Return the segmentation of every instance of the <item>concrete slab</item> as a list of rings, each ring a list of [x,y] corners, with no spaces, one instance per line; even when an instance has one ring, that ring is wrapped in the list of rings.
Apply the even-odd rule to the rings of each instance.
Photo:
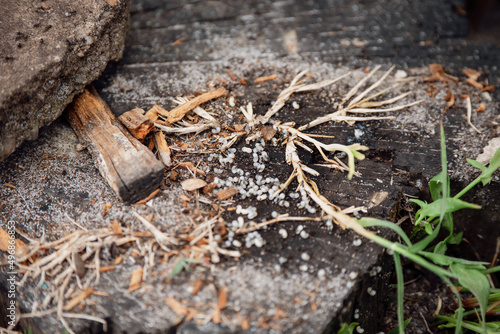
[[[0,21],[0,79],[2,83],[0,87],[0,160],[4,159],[26,140],[33,140],[37,138],[39,128],[49,124],[60,116],[67,104],[90,83],[100,75],[110,60],[118,60],[122,57],[129,16],[129,2],[125,0],[48,1],[34,2],[29,0],[17,1],[6,0],[2,4],[2,17]]]

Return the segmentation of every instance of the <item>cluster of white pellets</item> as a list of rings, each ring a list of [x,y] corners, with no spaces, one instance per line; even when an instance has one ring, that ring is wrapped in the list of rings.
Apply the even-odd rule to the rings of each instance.
[[[251,177],[249,172],[245,172],[241,169],[234,166],[230,169],[234,176],[230,176],[224,179],[217,177],[214,178],[214,182],[218,188],[236,188],[238,191],[241,199],[256,197],[259,201],[265,200],[272,196],[279,188],[279,179],[270,177],[265,178],[260,174],[256,174],[255,179]],[[213,171],[217,173],[216,169]]]
[[[382,267],[380,266],[376,266],[374,267],[370,270],[369,275],[372,277],[377,275],[382,271]]]
[[[316,213],[316,209],[315,206],[311,205],[309,196],[307,196],[306,192],[302,187],[299,188],[301,200],[297,205],[298,208],[307,210],[308,212],[312,214]]]
[[[306,239],[309,238],[309,235],[307,231],[305,230],[303,225],[298,225],[296,229],[296,234],[298,234],[302,239]]]
[[[221,154],[217,153],[212,153],[206,158],[210,162],[214,161],[218,161],[221,166],[231,165],[234,161],[235,155],[237,150],[234,148],[229,148],[226,155]],[[220,138],[222,139],[228,141],[224,138]],[[226,143],[221,143],[224,144]],[[215,173],[215,168],[214,171]]]
[[[248,219],[252,219],[256,218],[258,214],[257,212],[257,208],[252,206],[246,207],[248,208],[244,208],[240,205],[237,205],[236,208],[236,214],[248,215],[247,216]],[[241,218],[240,216],[239,218]]]
[[[252,149],[248,147],[242,147],[241,151],[248,154],[251,154],[253,159],[253,165],[256,169],[258,172],[262,172],[265,168],[265,163],[269,161],[269,156],[267,152],[264,147],[265,147],[265,143],[264,139],[261,138],[255,142],[255,147]]]
[[[265,243],[265,241],[260,234],[256,231],[253,232],[250,232],[245,238],[245,247],[247,248],[251,248],[253,244],[254,245],[259,248],[261,248]]]

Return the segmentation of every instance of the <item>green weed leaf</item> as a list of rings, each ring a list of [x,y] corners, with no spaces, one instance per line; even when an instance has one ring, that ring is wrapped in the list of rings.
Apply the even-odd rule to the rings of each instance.
[[[438,223],[438,224],[434,229],[431,234],[426,237],[415,244],[408,249],[410,252],[415,253],[422,251],[434,240],[435,240],[440,231],[441,223]]]
[[[483,332],[486,332],[485,321],[486,312],[486,308],[490,291],[490,285],[488,280],[486,276],[480,272],[475,268],[468,267],[457,263],[453,263],[455,264],[450,265],[450,269],[453,273],[457,275],[459,284],[473,293],[477,299],[479,303],[481,312],[482,324]]]
[[[189,263],[199,263],[202,261],[198,259],[180,258],[180,260],[179,258],[169,274],[170,279],[180,273],[183,269],[188,269],[189,267]]]
[[[431,260],[436,264],[444,266],[448,266],[454,264],[459,264],[466,265],[472,268],[479,270],[484,269],[483,265],[487,265],[489,263],[487,262],[473,261],[444,255],[436,253],[421,251],[419,254]]]
[[[449,198],[439,199],[431,203],[426,203],[420,200],[410,199],[411,202],[418,204],[421,208],[417,212],[415,216],[417,224],[424,220],[431,221],[436,218],[441,216],[442,207],[444,204],[445,214],[454,212],[458,210],[469,208],[470,209],[480,209],[481,206],[463,201],[459,199]]]
[[[480,324],[474,322],[468,321],[464,321],[462,324],[465,329],[471,330],[477,333],[497,334],[500,333],[500,322],[488,322],[485,324],[486,330],[485,332]],[[448,321],[448,323],[439,326],[439,328],[455,328],[457,321],[454,317],[438,315],[436,318],[441,320]]]
[[[436,254],[439,254],[444,255],[446,253],[447,249],[447,243],[444,239],[443,241],[441,241],[434,247],[434,251],[432,251]]]
[[[487,185],[491,181],[493,173],[497,170],[500,169],[500,149],[498,149],[490,162],[488,167],[485,166],[480,163],[479,162],[472,159],[467,159],[468,162],[473,166],[481,170],[483,172],[482,173],[479,177],[483,185]]]
[[[432,178],[429,182],[429,188],[433,201],[443,198],[443,194],[445,193],[449,194],[450,192],[450,186],[449,177],[447,173],[442,171],[439,174]]]
[[[358,323],[354,322],[349,324],[345,323],[342,323],[342,325],[340,329],[337,333],[338,334],[352,334],[354,333],[354,329],[360,324]]]
[[[396,334],[400,333],[399,326],[398,326],[394,328],[387,334]],[[403,333],[404,331],[412,319],[413,318],[408,318],[408,319],[404,321],[403,329]]]

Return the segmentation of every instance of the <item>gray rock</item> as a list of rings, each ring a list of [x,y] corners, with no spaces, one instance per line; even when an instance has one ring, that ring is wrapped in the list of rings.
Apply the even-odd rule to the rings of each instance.
[[[118,60],[122,56],[129,19],[129,2],[125,0],[109,0],[55,1],[7,0],[2,3],[2,19],[0,25],[0,161],[10,155],[23,141],[37,138],[40,127],[47,125],[60,116],[67,104],[71,102],[74,96],[82,91],[84,87],[100,75],[110,60]]]

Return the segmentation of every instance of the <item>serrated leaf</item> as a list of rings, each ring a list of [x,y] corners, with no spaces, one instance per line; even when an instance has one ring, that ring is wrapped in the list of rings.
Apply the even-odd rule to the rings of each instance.
[[[482,326],[483,332],[486,332],[485,321],[486,312],[486,308],[490,291],[490,285],[488,280],[486,276],[480,272],[475,268],[468,267],[457,263],[450,265],[450,271],[457,275],[459,284],[473,293],[478,300],[480,306],[482,322]]]

